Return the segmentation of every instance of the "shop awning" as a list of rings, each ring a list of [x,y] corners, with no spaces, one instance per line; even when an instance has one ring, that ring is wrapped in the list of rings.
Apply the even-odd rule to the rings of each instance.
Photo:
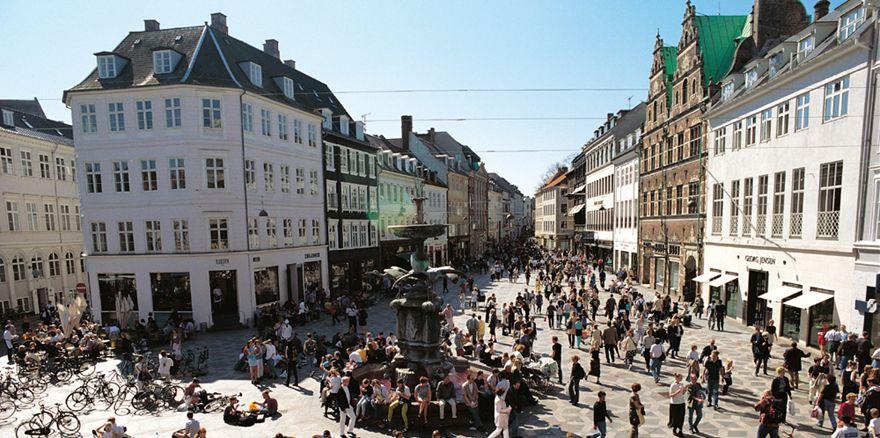
[[[799,287],[788,286],[784,285],[758,296],[758,298],[763,299],[767,301],[774,302],[780,302],[784,299],[801,291],[803,289]]]
[[[737,275],[723,274],[717,278],[709,282],[709,286],[714,287],[719,287],[724,285],[729,282],[737,279]]]
[[[807,309],[826,300],[833,298],[833,295],[811,291],[809,291],[800,296],[793,299],[783,304],[802,309]]]
[[[587,184],[585,184],[577,187],[568,194],[576,194],[581,192],[585,189],[586,185]]]
[[[720,275],[722,275],[718,272],[707,272],[693,278],[692,281],[700,283],[703,283],[708,282],[714,279]]]
[[[573,207],[567,214],[569,216],[573,216],[585,208],[585,204],[579,204],[579,205]]]

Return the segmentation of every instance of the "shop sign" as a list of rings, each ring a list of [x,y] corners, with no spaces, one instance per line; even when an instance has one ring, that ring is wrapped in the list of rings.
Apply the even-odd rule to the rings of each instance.
[[[224,258],[220,259],[216,259],[215,262],[218,265],[225,265],[229,263],[229,259],[227,258]]]
[[[306,253],[304,257],[306,260],[311,259],[320,258],[320,253]]]
[[[747,263],[770,264],[775,264],[775,258],[769,257],[765,257],[748,255],[743,258]]]

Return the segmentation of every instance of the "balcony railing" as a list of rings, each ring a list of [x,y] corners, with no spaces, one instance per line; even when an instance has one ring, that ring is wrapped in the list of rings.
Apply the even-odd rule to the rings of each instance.
[[[819,212],[817,220],[817,238],[824,239],[829,239],[836,240],[838,236],[840,213],[839,211],[827,211],[823,212]]]
[[[801,238],[802,234],[803,218],[803,213],[792,213],[791,218],[790,227],[789,238]]]
[[[712,222],[712,234],[715,235],[721,235],[722,222],[722,218],[719,216],[714,216]]]
[[[731,217],[730,224],[730,230],[729,234],[732,236],[735,236],[739,234],[739,217],[738,213],[735,212]]]
[[[777,238],[782,238],[783,220],[783,214],[779,213],[775,213],[772,218],[771,231],[772,237]]]
[[[766,227],[767,219],[766,214],[759,214],[757,218],[756,226],[758,238],[759,237],[765,236],[766,232]]]
[[[752,236],[753,234],[754,229],[753,229],[751,220],[750,215],[744,215],[743,222],[743,236]]]

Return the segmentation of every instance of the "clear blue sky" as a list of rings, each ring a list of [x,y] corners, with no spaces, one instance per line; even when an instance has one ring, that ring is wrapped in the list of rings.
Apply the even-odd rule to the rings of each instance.
[[[260,48],[268,37],[279,40],[282,59],[296,59],[298,68],[328,84],[334,91],[365,90],[494,88],[628,88],[634,91],[545,92],[337,94],[354,118],[368,113],[367,132],[399,138],[400,122],[378,122],[413,114],[415,130],[444,129],[477,151],[521,149],[542,149],[539,153],[480,152],[489,170],[499,173],[531,195],[546,167],[577,151],[597,126],[600,120],[423,122],[422,118],[503,117],[598,117],[625,107],[629,96],[634,104],[645,97],[655,33],[659,29],[667,44],[678,43],[684,0],[483,1],[239,1],[235,2],[159,1],[140,2],[95,0],[80,2],[2,0],[0,7],[5,62],[0,64],[0,98],[40,98],[49,117],[70,122],[70,113],[60,101],[62,91],[84,78],[95,66],[94,52],[112,49],[129,31],[142,30],[145,17],[158,20],[163,28],[196,25],[208,20],[211,12],[226,13],[231,34]],[[700,14],[748,14],[752,0],[694,0]],[[814,2],[807,0],[809,14]]]

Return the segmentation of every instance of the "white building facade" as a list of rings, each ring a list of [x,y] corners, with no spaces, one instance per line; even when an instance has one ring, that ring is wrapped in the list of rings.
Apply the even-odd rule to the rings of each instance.
[[[425,222],[433,224],[448,224],[446,199],[448,190],[446,186],[438,181],[429,179],[423,183],[423,195],[426,199],[424,202]],[[447,232],[439,236],[427,239],[425,243],[426,251],[432,266],[443,266],[448,264],[448,245]]]
[[[553,177],[536,193],[534,214],[535,220],[535,236],[539,244],[548,249],[569,249],[571,233],[567,212],[568,205],[566,195],[568,188],[565,182],[565,171],[561,170]]]
[[[706,222],[703,273],[696,278],[705,300],[724,301],[728,315],[752,325],[774,320],[781,336],[816,346],[816,333],[826,324],[843,324],[856,333],[864,326],[864,318],[856,309],[856,301],[865,300],[865,287],[854,288],[852,281],[855,266],[854,247],[858,217],[857,205],[860,194],[856,185],[862,164],[863,124],[865,119],[868,51],[858,40],[869,37],[860,23],[851,22],[852,14],[865,14],[860,2],[849,2],[769,51],[766,57],[752,61],[722,83],[722,99],[707,113],[709,158],[706,168]]]
[[[85,281],[81,256],[83,249],[79,200],[75,179],[74,145],[70,125],[46,119],[38,103],[32,109],[15,105],[16,101],[4,101],[11,105],[0,104],[0,197],[2,212],[0,219],[0,313],[10,317],[14,314],[35,313],[56,303],[62,303],[73,297],[77,285]]]
[[[615,129],[615,142],[612,163],[614,167],[614,180],[613,184],[614,200],[613,239],[614,244],[613,267],[616,271],[621,269],[629,271],[638,279],[638,237],[639,155],[641,148],[641,132],[645,115],[645,104],[641,103],[621,117]]]
[[[160,322],[173,311],[208,326],[232,321],[250,325],[258,308],[305,299],[328,286],[321,142],[321,117],[314,108],[327,103],[307,99],[293,90],[329,92],[325,86],[278,59],[277,41],[267,41],[263,52],[229,36],[224,15],[212,14],[212,25],[162,30],[154,20],[147,20],[144,32],[131,32],[113,52],[99,52],[98,67],[82,82],[64,94],[71,109],[77,148],[77,161],[93,312],[97,318],[114,319],[116,296],[130,297],[140,318],[152,312]]]

